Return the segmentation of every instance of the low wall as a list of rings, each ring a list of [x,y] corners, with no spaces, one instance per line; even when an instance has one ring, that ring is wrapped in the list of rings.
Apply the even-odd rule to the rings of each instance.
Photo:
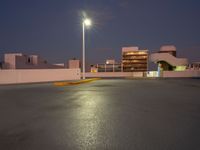
[[[12,84],[25,83],[44,82],[58,81],[69,80],[76,80],[80,79],[80,69],[18,69],[16,70],[0,70],[0,84]]]
[[[143,72],[99,72],[95,73],[86,73],[86,77],[100,77],[104,78],[108,77],[112,78],[113,76],[113,78],[122,77],[143,77]]]
[[[145,74],[142,72],[99,72],[95,73],[86,73],[86,77],[95,77],[93,78],[100,77],[104,78],[108,77],[112,78],[123,77],[137,77],[135,78],[141,77],[145,77]],[[173,77],[171,78],[176,77],[200,77],[200,70],[188,70],[186,71],[165,71],[161,72],[161,77],[165,77],[168,78]],[[158,75],[157,71],[151,71],[147,73],[147,77],[158,77]]]
[[[187,71],[163,71],[162,76],[163,77],[200,77],[200,71],[198,70],[194,71],[196,70],[189,70]]]

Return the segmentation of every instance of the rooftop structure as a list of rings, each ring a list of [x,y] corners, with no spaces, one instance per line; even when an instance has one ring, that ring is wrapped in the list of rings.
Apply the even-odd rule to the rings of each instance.
[[[74,59],[72,59],[68,61],[68,67],[69,69],[80,68],[80,60]]]
[[[51,69],[66,68],[62,65],[58,65],[50,64],[44,59],[43,59],[37,55],[25,55],[21,53],[6,53],[8,54],[4,54],[4,58],[3,69]]]
[[[176,47],[172,45],[164,45],[166,46],[161,46],[160,51],[156,53],[151,54],[150,59],[153,62],[157,63],[159,68],[162,70],[167,71],[173,70],[176,71],[180,71],[185,70],[188,64],[188,59],[184,58],[177,58],[176,55]]]
[[[168,53],[176,57],[176,47],[173,45],[163,45],[165,46],[161,46],[159,53]]]

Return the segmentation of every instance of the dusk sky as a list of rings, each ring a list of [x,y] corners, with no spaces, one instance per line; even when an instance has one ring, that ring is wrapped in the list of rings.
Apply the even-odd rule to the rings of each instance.
[[[138,46],[142,49],[146,48],[153,52],[157,51],[161,45],[168,44],[174,44],[177,48],[178,57],[188,57],[192,61],[200,61],[200,0],[0,0],[0,49],[1,61],[4,53],[11,52],[21,52],[25,54],[37,54],[53,63],[65,62],[72,57],[81,58],[82,50],[82,28],[81,26],[82,12],[86,12],[88,16],[92,18],[94,24],[91,28],[87,30],[86,37],[86,43],[87,47],[86,52],[87,63],[98,63],[103,62],[108,58],[113,58],[120,61],[121,55],[121,47],[126,46]]]

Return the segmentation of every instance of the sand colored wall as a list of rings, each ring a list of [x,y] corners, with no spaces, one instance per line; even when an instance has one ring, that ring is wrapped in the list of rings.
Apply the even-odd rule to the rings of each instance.
[[[86,73],[86,77],[114,77],[118,78],[116,77],[145,77],[145,73],[141,72],[98,72],[96,73]],[[191,77],[199,77],[200,79],[200,70],[192,71],[193,70],[189,70],[187,71],[164,71],[161,73],[161,77],[165,77],[168,78],[173,77],[171,78],[176,77],[174,78],[179,77],[181,78],[182,76],[183,78],[186,77],[190,78]],[[147,74],[147,77],[158,77],[157,72],[158,71],[154,71],[154,75],[151,75]]]
[[[189,70],[187,71],[163,71],[162,76],[163,77],[200,77],[200,71],[197,71],[193,70],[195,71]]]
[[[98,72],[96,73],[86,73],[86,77],[143,77],[143,72]]]
[[[19,69],[17,70],[0,70],[0,84],[8,84],[25,83],[44,82],[54,81],[71,80],[76,80],[80,79],[80,69]]]

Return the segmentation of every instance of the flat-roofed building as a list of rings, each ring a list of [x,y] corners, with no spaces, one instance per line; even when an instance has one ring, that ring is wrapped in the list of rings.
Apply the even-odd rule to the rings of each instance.
[[[146,72],[148,69],[148,52],[147,48],[146,50],[139,50],[139,48],[137,47],[123,47],[122,50],[122,60],[123,72]]]

